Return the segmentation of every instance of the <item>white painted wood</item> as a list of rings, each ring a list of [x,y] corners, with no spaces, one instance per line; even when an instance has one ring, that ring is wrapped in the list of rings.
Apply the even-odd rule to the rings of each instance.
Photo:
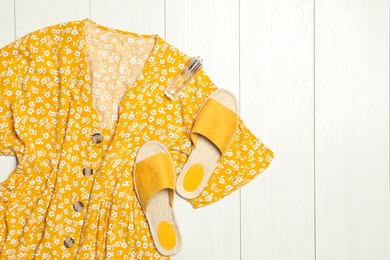
[[[0,48],[13,41],[14,39],[14,1],[12,0],[1,0],[0,3]]]
[[[106,26],[143,34],[157,34],[163,38],[164,36],[164,1],[158,0],[134,0],[130,1],[122,0],[110,1],[112,0],[93,0],[91,3],[91,18],[97,22],[105,25]]]
[[[0,182],[2,182],[8,178],[11,172],[15,169],[17,165],[17,161],[16,157],[12,156],[1,156],[0,154]]]
[[[209,1],[205,0],[191,1],[170,0],[166,2],[166,40],[190,56],[199,56],[203,58],[205,71],[219,88],[228,88],[238,96],[239,92],[238,63],[239,51],[238,47],[239,37],[238,29],[239,17],[238,1]],[[183,251],[172,259],[233,259],[240,259],[240,215],[239,192],[236,192],[218,202],[200,209],[193,209],[185,200],[177,200],[175,208],[183,235]]]
[[[313,1],[295,1],[281,0],[277,1],[254,0],[250,1],[241,1],[240,38],[240,85],[242,117],[247,119],[247,126],[267,145],[275,152],[275,157],[270,167],[248,186],[243,188],[241,192],[241,237],[242,259],[291,260],[308,260],[315,259],[314,227],[314,175],[313,88]]]
[[[316,71],[316,186],[317,260],[342,259],[364,260],[369,259],[390,259],[389,156],[389,2],[385,0],[379,1],[358,1],[316,0]]]
[[[53,0],[15,0],[16,13],[15,11],[16,19],[16,37],[18,38],[23,36],[28,33],[48,26],[64,22],[83,19],[89,16],[89,0],[69,0],[65,1]]]
[[[206,1],[208,0],[197,1],[173,0],[175,1],[166,1],[166,31],[167,41],[174,45],[189,55],[194,56],[201,56],[204,60],[204,69],[216,85],[220,88],[226,88],[230,90],[239,98],[239,52],[238,48],[239,42],[239,0],[225,1],[221,0],[215,1]]]

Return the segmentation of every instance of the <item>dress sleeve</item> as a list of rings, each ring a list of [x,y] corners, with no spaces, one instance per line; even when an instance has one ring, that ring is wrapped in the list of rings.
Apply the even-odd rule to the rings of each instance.
[[[26,65],[26,60],[24,57],[24,46],[27,36],[24,37],[0,49],[0,155],[15,155],[17,158],[23,149],[23,144],[14,131],[13,122],[12,105],[16,95],[21,94],[21,90],[18,90],[22,80],[22,75],[27,66]]]
[[[274,153],[264,144],[246,127],[241,118],[239,118],[238,126],[235,137],[225,154],[221,157],[206,186],[198,197],[188,200],[192,204],[195,209],[215,202],[225,197],[249,182],[266,169],[271,163]],[[205,73],[202,68],[190,83],[186,87],[181,95],[184,131],[188,137],[182,147],[186,147],[186,144],[191,144],[189,136],[193,127],[198,111],[202,104],[212,92],[218,89]],[[189,155],[190,151],[183,151],[183,153]]]
[[[23,52],[23,46],[27,37],[24,37],[0,49],[0,155],[13,155],[20,159],[21,154],[23,153],[24,147],[23,143],[18,137],[14,130],[13,123],[12,105],[16,95],[20,94],[19,86],[20,86],[23,70],[27,67]],[[7,232],[6,218],[5,214],[7,210],[8,204],[9,190],[6,183],[10,180],[8,179],[0,184],[0,249],[5,240]]]

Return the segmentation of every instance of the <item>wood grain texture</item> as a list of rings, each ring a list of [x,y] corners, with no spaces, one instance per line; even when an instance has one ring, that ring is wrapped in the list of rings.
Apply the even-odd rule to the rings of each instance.
[[[30,32],[52,25],[64,22],[83,19],[89,16],[89,0],[69,0],[65,1],[51,0],[14,0],[16,9],[15,11],[16,19],[16,37],[19,38]]]
[[[222,0],[214,1],[201,0],[197,1],[189,1],[171,0],[166,2],[166,40],[190,56],[199,56],[203,58],[205,71],[219,88],[226,88],[232,91],[238,96],[239,92],[239,65],[238,61],[239,53],[238,45],[239,41],[239,16],[238,1],[226,1]],[[236,192],[216,203],[196,210],[183,200],[176,200],[176,210],[183,235],[183,251],[172,259],[240,259],[240,225],[239,192]]]
[[[166,12],[166,40],[190,56],[201,56],[204,60],[204,66],[205,71],[219,88],[225,88],[230,90],[239,98],[239,0],[225,1],[221,0],[215,1],[209,1],[205,0],[197,1],[173,0],[175,1],[167,1]]]
[[[12,0],[1,0],[0,3],[0,47],[4,46],[9,43],[13,41],[15,36],[14,33],[14,1]]]
[[[102,0],[93,0],[91,3],[91,18],[97,22],[106,26],[143,34],[157,34],[162,37],[164,37],[164,1],[156,0],[136,0],[128,1],[122,0],[118,1]]]
[[[313,65],[313,1],[267,1],[241,1],[240,26],[241,35],[240,40],[240,89],[242,118],[247,119],[247,126],[267,145],[275,152],[275,158],[268,170],[241,191],[241,231],[242,259],[262,259],[273,260],[296,259],[315,259],[314,226],[314,148]]]
[[[1,182],[7,179],[12,171],[16,168],[17,164],[17,162],[16,157],[12,156],[0,156],[0,182]]]
[[[340,259],[390,259],[389,156],[389,1],[358,1],[316,0],[316,46],[316,61],[315,65],[316,85],[316,172],[317,260]]]

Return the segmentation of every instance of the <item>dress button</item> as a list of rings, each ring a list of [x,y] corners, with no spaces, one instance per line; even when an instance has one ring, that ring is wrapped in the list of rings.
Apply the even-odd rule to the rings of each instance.
[[[87,167],[83,169],[83,175],[87,177],[91,177],[89,176],[93,175],[93,169],[92,169],[88,167]]]
[[[100,143],[102,140],[102,135],[100,133],[96,133],[92,135],[92,141],[95,143]]]
[[[74,245],[74,239],[72,238],[66,238],[64,241],[64,243],[65,247],[70,248]]]
[[[77,212],[83,211],[82,210],[84,207],[83,203],[79,202],[77,202],[73,204],[73,209]]]

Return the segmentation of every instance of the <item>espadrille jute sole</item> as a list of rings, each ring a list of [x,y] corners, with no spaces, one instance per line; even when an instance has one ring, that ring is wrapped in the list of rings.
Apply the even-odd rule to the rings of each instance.
[[[177,180],[176,187],[177,192],[183,197],[189,199],[196,198],[202,191],[206,185],[219,160],[229,147],[236,133],[238,121],[238,107],[236,98],[230,91],[223,89],[219,89],[211,94],[199,110],[200,111],[197,117],[191,133],[191,139],[194,145],[193,149]]]
[[[146,216],[151,234],[156,248],[162,255],[168,256],[176,254],[181,250],[182,244],[181,236],[179,230],[173,209],[173,200],[175,184],[175,174],[173,168],[172,161],[168,151],[162,144],[156,141],[150,141],[143,145],[138,152],[133,172],[134,178],[134,186],[136,193],[141,205],[142,209]]]

